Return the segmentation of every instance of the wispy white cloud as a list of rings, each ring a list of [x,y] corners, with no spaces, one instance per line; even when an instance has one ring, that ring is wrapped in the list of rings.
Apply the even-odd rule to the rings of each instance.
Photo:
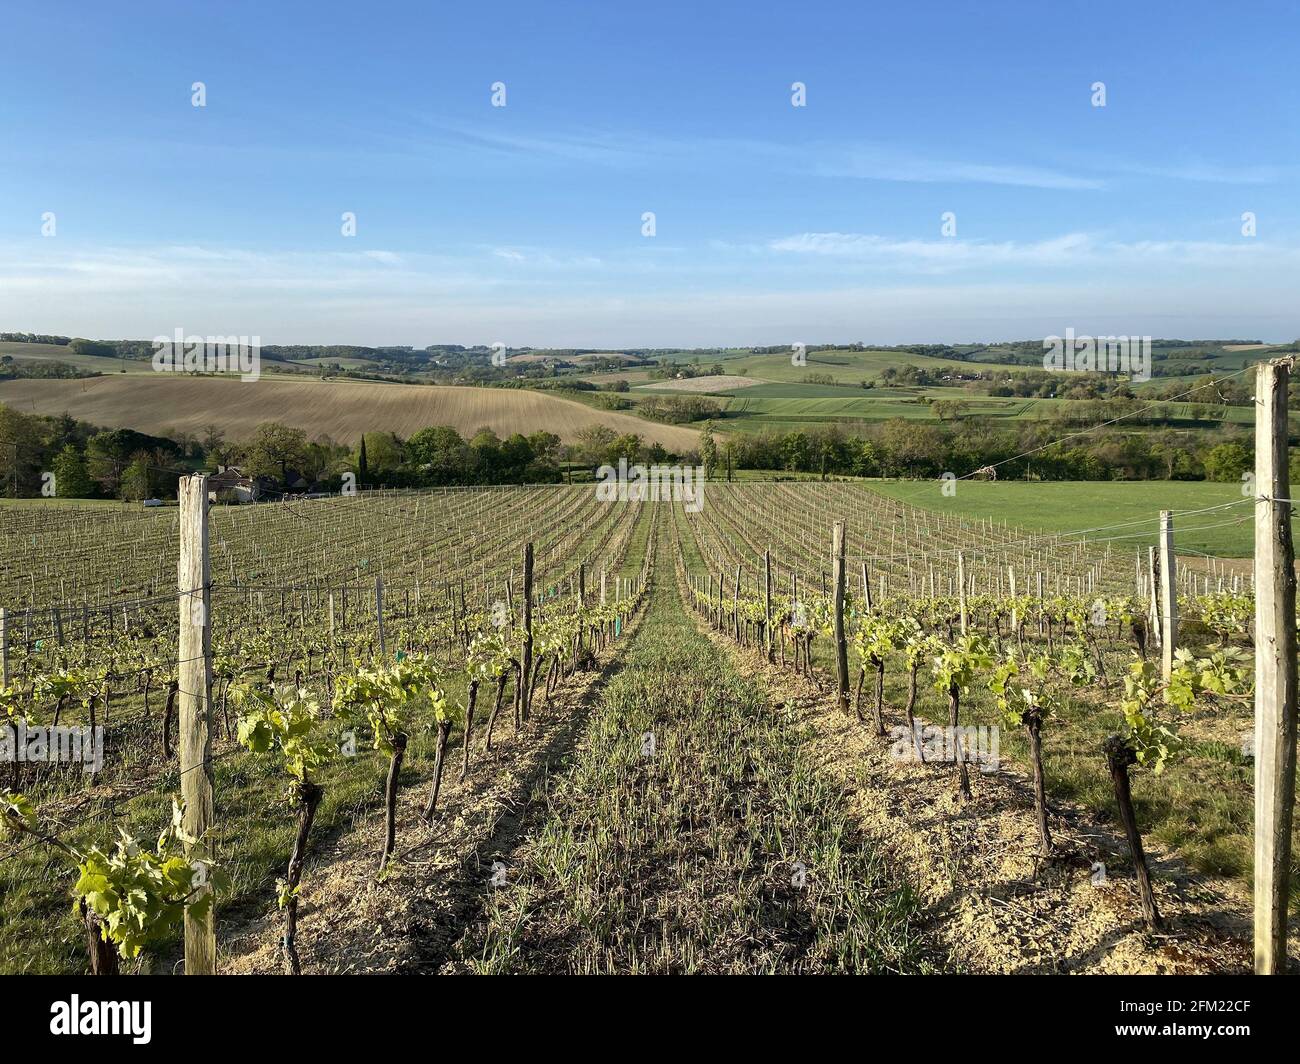
[[[1034,166],[966,161],[937,156],[925,157],[885,146],[832,148],[813,156],[813,170],[820,176],[917,183],[974,183],[1062,190],[1097,190],[1106,185],[1100,178]]]
[[[599,268],[602,264],[600,257],[589,255],[558,255],[544,249],[511,246],[493,248],[492,253],[495,257],[516,265],[537,267],[547,270],[580,269]]]
[[[764,246],[772,252],[812,256],[829,256],[859,264],[891,267],[908,266],[931,272],[994,268],[1007,266],[1110,267],[1145,265],[1227,267],[1237,265],[1288,267],[1300,266],[1300,248],[1244,238],[1236,241],[1195,241],[1177,240],[1125,242],[1098,238],[1090,234],[1078,232],[1038,241],[973,241],[951,238],[932,240],[903,240],[871,234],[831,232],[807,232],[771,240]]]
[[[426,123],[423,137],[412,139],[406,134],[394,138],[390,146],[438,158],[462,158],[465,153],[480,153],[509,158],[516,164],[571,164],[619,169],[653,167],[659,170],[719,172],[718,167],[758,168],[768,173],[801,174],[830,178],[920,183],[973,183],[1066,190],[1092,190],[1105,186],[1099,177],[1031,165],[955,158],[941,154],[923,154],[895,145],[849,141],[800,141],[792,143],[750,138],[666,137],[652,134],[586,130],[523,134],[449,122]]]
[[[1032,242],[984,242],[953,239],[927,240],[903,240],[870,234],[830,232],[807,232],[774,240],[767,245],[772,251],[831,256],[893,264],[908,262],[951,268],[1005,264],[1040,264],[1066,261],[1091,252],[1096,242],[1085,233],[1073,233],[1047,240]]]
[[[521,133],[483,123],[432,122],[422,114],[385,142],[396,153],[412,152],[427,158],[458,159],[476,153],[544,166],[573,165],[623,169],[653,167],[660,170],[699,171],[740,164],[772,173],[796,173],[831,178],[913,183],[979,184],[1067,191],[1099,191],[1126,177],[1147,177],[1179,182],[1265,185],[1295,179],[1296,168],[1268,163],[1195,159],[1149,163],[1095,156],[1060,167],[1029,160],[964,158],[957,154],[896,143],[843,139],[781,141],[758,138],[714,137],[670,137],[649,132],[575,128]],[[424,131],[415,138],[408,133],[412,125]]]
[[[1265,185],[1296,178],[1297,174],[1294,168],[1260,164],[1218,164],[1200,161],[1179,164],[1152,165],[1148,164],[1112,163],[1111,168],[1118,173],[1168,180],[1239,185]]]

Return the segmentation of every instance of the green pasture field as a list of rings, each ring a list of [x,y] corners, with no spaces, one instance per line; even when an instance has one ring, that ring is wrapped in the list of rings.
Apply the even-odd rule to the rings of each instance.
[[[11,342],[0,342],[0,356],[9,355],[17,361],[48,362],[61,362],[89,372],[98,372],[106,374],[126,372],[136,374],[153,372],[150,362],[142,360],[122,359],[100,356],[75,354],[70,347],[50,344]]]
[[[864,379],[875,380],[887,368],[916,367],[934,371],[972,369],[970,363],[896,351],[850,351],[844,350],[826,351],[808,350],[804,366],[791,365],[791,354],[747,355],[719,360],[727,373],[739,373],[745,369],[751,377],[769,381],[802,383],[809,374],[828,375],[838,382],[855,385]],[[982,370],[994,369],[1023,370],[1027,367],[996,363],[980,363],[976,368]]]
[[[1159,511],[1173,510],[1176,549],[1180,552],[1204,553],[1237,559],[1253,555],[1253,509],[1242,497],[1240,484],[1228,483],[1165,481],[1094,482],[957,481],[953,496],[945,496],[938,481],[871,481],[870,488],[892,498],[935,511],[1045,531],[1068,532],[1134,522],[1096,534],[1096,538],[1123,537],[1113,540],[1118,551],[1155,545]],[[1199,510],[1229,503],[1239,504],[1227,509],[1181,516],[1180,512]]]

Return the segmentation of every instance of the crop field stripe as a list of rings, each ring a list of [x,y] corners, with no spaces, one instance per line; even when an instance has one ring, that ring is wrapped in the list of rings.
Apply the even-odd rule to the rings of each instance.
[[[795,726],[699,629],[683,607],[670,567],[660,567],[644,624],[627,652],[626,663],[605,689],[572,769],[550,785],[545,820],[518,853],[508,889],[493,895],[483,928],[465,942],[464,965],[482,972],[909,972],[924,969],[913,897],[862,844],[843,809],[841,794],[815,771]]]

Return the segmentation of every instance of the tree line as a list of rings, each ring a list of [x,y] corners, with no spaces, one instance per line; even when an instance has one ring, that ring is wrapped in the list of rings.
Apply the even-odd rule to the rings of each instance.
[[[999,427],[976,418],[943,425],[923,420],[895,419],[881,423],[855,426],[853,433],[835,424],[787,432],[735,433],[718,437],[706,426],[702,453],[711,477],[728,468],[879,478],[935,479],[950,471],[960,476],[994,465],[998,479],[1085,480],[1129,480],[1162,479],[1236,481],[1253,466],[1253,442],[1248,432],[1230,427],[1196,432],[1102,429],[1054,442],[1067,434],[1050,421],[1022,421]]]
[[[414,487],[546,483],[593,474],[600,465],[684,463],[703,465],[710,478],[741,469],[836,476],[934,479],[950,472],[961,476],[994,465],[999,479],[1086,480],[1166,479],[1235,481],[1253,467],[1253,440],[1245,429],[1227,426],[1197,431],[1130,431],[1117,426],[1072,435],[1051,421],[1018,421],[997,425],[975,418],[947,423],[901,419],[866,425],[822,425],[787,432],[719,433],[707,422],[697,449],[677,454],[634,433],[619,434],[605,425],[591,425],[566,444],[551,432],[514,433],[504,438],[485,427],[466,437],[451,426],[429,426],[405,438],[390,432],[369,432],[347,444],[276,422],[263,423],[247,439],[229,440],[219,426],[209,425],[200,433],[180,431],[155,436],[128,429],[104,429],[70,418],[26,414],[0,403],[0,492],[11,498],[54,493],[60,497],[138,499],[174,496],[178,477],[197,470],[235,466],[272,492],[337,491],[349,477],[360,486]]]

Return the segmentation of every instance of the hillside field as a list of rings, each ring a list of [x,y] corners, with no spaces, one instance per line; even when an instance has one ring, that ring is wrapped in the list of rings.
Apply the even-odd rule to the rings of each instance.
[[[253,383],[224,378],[188,378],[151,374],[147,376],[117,376],[76,380],[17,380],[0,382],[0,401],[24,412],[53,415],[65,413],[103,427],[127,427],[156,434],[166,429],[196,432],[215,422],[234,440],[250,435],[262,421],[279,421],[305,429],[310,437],[325,435],[345,444],[357,440],[362,432],[391,431],[406,437],[427,426],[450,425],[467,436],[485,425],[504,437],[516,432],[550,431],[571,442],[582,429],[601,423],[620,433],[634,433],[680,453],[697,447],[698,434],[690,429],[653,423],[624,413],[597,411],[575,402],[534,391],[487,388],[425,386],[344,381],[292,381],[263,378]]]

